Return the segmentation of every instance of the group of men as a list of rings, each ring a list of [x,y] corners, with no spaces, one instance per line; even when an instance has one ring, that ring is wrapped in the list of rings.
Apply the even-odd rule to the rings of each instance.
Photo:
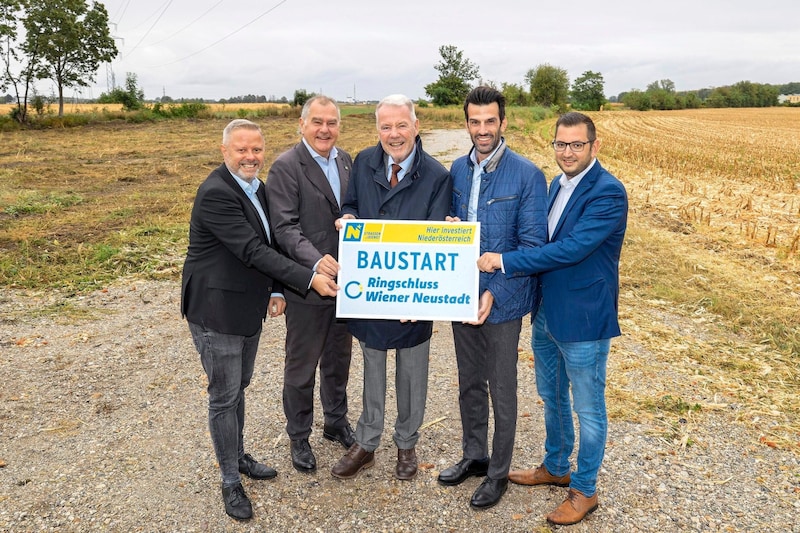
[[[431,321],[336,318],[338,232],[347,219],[474,221],[481,223],[478,319],[474,322],[452,324],[458,372],[463,458],[438,474],[439,484],[456,486],[474,475],[483,478],[469,502],[477,510],[498,504],[509,484],[569,486],[566,500],[546,517],[553,524],[575,524],[597,507],[596,482],[606,443],[605,378],[610,339],[620,334],[617,319],[619,257],[626,225],[627,199],[624,187],[595,160],[599,146],[593,121],[582,113],[565,113],[557,121],[553,146],[561,172],[548,191],[542,170],[507,146],[503,134],[507,126],[504,95],[491,87],[479,86],[470,92],[464,105],[466,127],[474,147],[448,170],[423,150],[413,102],[403,95],[389,95],[376,106],[377,145],[360,152],[355,159],[336,147],[341,119],[337,102],[323,95],[310,98],[300,113],[300,142],[273,162],[265,184],[257,177],[264,164],[264,139],[258,124],[238,118],[225,127],[221,148],[224,161],[199,187],[191,215],[189,246],[183,274],[182,309],[208,378],[210,434],[222,476],[222,496],[227,514],[240,520],[252,517],[252,507],[241,483],[241,474],[254,479],[273,479],[278,473],[244,451],[245,390],[250,381],[264,318],[285,314],[286,326],[283,403],[292,464],[300,472],[314,472],[318,464],[308,439],[312,431],[315,379],[319,367],[324,438],[341,444],[348,451],[330,470],[334,477],[349,480],[373,465],[384,427],[387,351],[395,350],[397,416],[392,437],[398,449],[394,476],[400,480],[413,480],[419,468],[415,449],[426,406]],[[510,472],[517,418],[517,350],[523,317],[530,313],[533,321],[533,347],[537,390],[544,403],[545,456],[538,468]],[[363,408],[354,431],[348,418],[347,390],[353,336],[363,353]],[[571,473],[570,460],[574,445],[573,408],[580,423],[577,469]],[[490,400],[495,424],[490,451],[488,431]]]

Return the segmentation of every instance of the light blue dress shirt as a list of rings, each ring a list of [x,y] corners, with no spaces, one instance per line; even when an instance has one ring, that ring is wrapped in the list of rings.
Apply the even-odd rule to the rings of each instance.
[[[237,182],[246,194],[257,211],[260,217],[267,236],[268,242],[271,242],[271,237],[266,215],[256,195],[257,190],[261,184],[259,180],[254,178],[251,183],[249,183],[231,172],[231,173]]]
[[[341,207],[340,191],[341,187],[340,177],[336,160],[338,155],[338,151],[336,147],[332,147],[328,159],[317,153],[303,137],[302,142],[308,150],[310,154],[318,164],[325,175],[332,189],[338,205]]]
[[[477,221],[477,213],[481,180],[481,176],[486,165],[488,164],[505,141],[502,138],[501,141],[495,149],[489,156],[485,158],[479,163],[477,161],[477,151],[473,148],[470,153],[470,158],[473,164],[473,174],[467,214],[468,221],[472,222]]]

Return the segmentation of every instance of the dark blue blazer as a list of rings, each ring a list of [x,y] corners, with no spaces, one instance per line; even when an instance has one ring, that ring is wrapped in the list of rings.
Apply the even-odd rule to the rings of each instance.
[[[522,250],[503,254],[503,266],[508,277],[524,274],[539,274],[540,292],[549,330],[555,339],[564,342],[592,341],[611,338],[620,335],[618,320],[619,262],[626,227],[628,206],[627,195],[623,184],[596,162],[583,178],[572,195],[548,243],[542,247]],[[560,188],[560,181],[556,178],[550,186],[548,211],[551,208]]]

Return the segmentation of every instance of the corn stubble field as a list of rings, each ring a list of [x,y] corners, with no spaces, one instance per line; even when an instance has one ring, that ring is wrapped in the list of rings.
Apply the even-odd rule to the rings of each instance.
[[[610,416],[619,419],[665,418],[664,436],[678,447],[691,445],[691,435],[667,422],[669,414],[695,417],[736,403],[740,419],[761,436],[753,445],[800,451],[800,403],[798,370],[800,359],[800,141],[800,108],[648,112],[608,111],[593,114],[601,141],[600,161],[625,183],[630,197],[629,226],[622,259],[620,311],[624,335],[631,340],[614,349],[616,371],[608,389]],[[9,288],[62,291],[65,296],[101,287],[123,275],[178,280],[186,247],[190,209],[197,185],[220,161],[220,134],[229,117],[132,124],[108,121],[82,128],[0,132],[0,284]],[[510,108],[507,138],[511,147],[537,163],[550,180],[558,171],[549,146],[554,120],[534,121],[526,110]],[[377,141],[372,109],[346,110],[339,145],[353,154]],[[267,165],[297,140],[297,119],[269,117],[258,120],[267,137]],[[655,354],[672,372],[691,377],[682,386],[665,374],[655,389],[642,392],[629,385],[640,375],[655,372],[642,353]],[[422,129],[462,127],[462,111],[420,109]],[[41,312],[88,320],[65,301]]]

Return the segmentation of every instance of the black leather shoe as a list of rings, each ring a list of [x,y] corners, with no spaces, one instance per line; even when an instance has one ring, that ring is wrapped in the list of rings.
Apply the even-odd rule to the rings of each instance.
[[[503,495],[506,491],[508,486],[508,478],[504,478],[497,480],[492,479],[487,477],[474,492],[470,502],[471,506],[476,509],[484,509],[492,507],[498,503]]]
[[[242,458],[239,459],[238,466],[239,472],[247,476],[252,479],[262,480],[265,479],[271,479],[277,476],[277,472],[276,470],[258,462],[249,454],[245,454]]]
[[[292,463],[295,469],[301,472],[312,472],[316,470],[316,460],[309,443],[308,439],[301,439],[297,440],[292,440],[290,448],[291,452]]]
[[[226,514],[238,520],[246,520],[252,518],[252,506],[250,501],[243,488],[242,483],[238,483],[230,486],[222,486],[222,495],[225,507]]]
[[[459,485],[469,477],[474,476],[482,477],[487,475],[489,463],[489,458],[480,460],[468,459],[463,459],[453,466],[446,469],[441,472],[438,477],[438,482],[443,485],[448,486],[452,486]]]
[[[355,443],[355,435],[354,431],[350,425],[346,424],[345,426],[338,427],[328,426],[324,426],[323,433],[324,438],[331,441],[338,442],[346,449],[348,449]]]

